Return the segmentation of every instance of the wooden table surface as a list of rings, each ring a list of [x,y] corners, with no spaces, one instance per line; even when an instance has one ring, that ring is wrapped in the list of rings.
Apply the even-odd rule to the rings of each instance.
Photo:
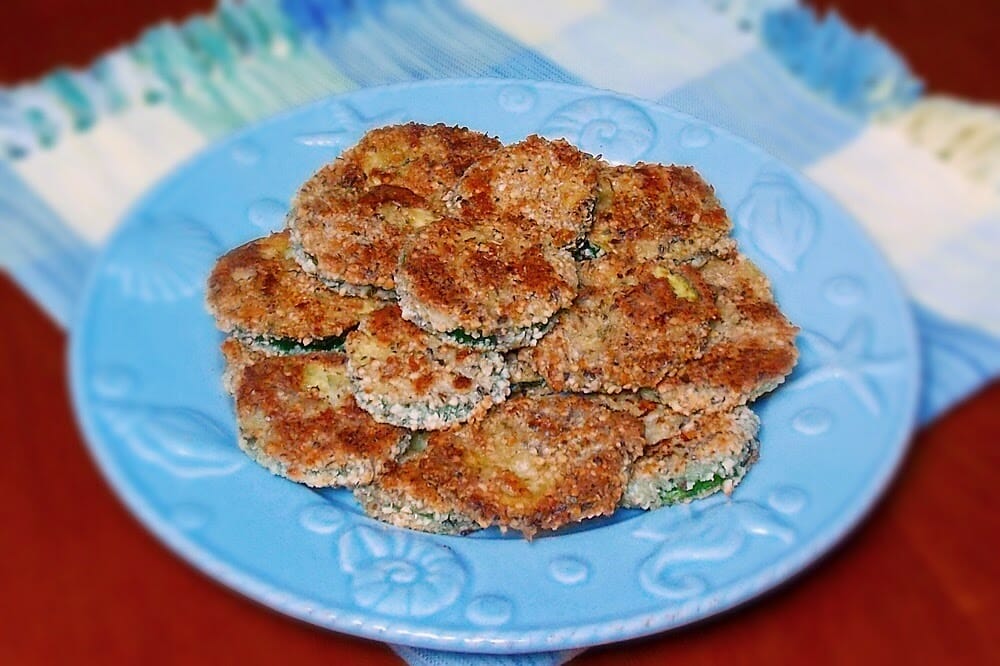
[[[384,645],[319,630],[264,609],[208,579],[171,555],[126,512],[94,468],[73,419],[65,379],[66,337],[4,276],[0,276],[0,430],[5,454],[0,470],[0,545],[0,664],[272,663],[399,664],[398,658]],[[1000,464],[1000,383],[996,383],[917,435],[899,478],[865,524],[824,560],[785,586],[739,609],[692,627],[647,639],[593,649],[573,662],[582,666],[620,664],[809,663],[997,663],[1000,659],[1000,533],[994,484]],[[1000,101],[998,10],[997,0],[935,1],[931,2],[844,0],[817,4],[835,6],[856,25],[873,27],[905,54],[932,89],[989,101]],[[162,18],[180,18],[212,4],[204,0],[5,0],[0,9],[0,81],[11,82],[42,73],[59,64],[84,64],[107,48],[134,37],[142,27]]]

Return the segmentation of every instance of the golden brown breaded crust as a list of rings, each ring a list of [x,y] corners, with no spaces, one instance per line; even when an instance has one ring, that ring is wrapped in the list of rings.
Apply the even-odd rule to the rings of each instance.
[[[578,278],[576,265],[568,251],[556,248],[547,242],[524,232],[519,220],[506,218],[480,222],[469,220],[446,219],[413,235],[404,252],[396,276],[397,290],[404,317],[430,330],[444,332],[461,329],[467,332],[491,335],[544,323],[559,310],[569,305],[575,296]]]
[[[266,357],[266,353],[251,348],[242,342],[234,338],[226,338],[220,347],[225,363],[225,368],[223,372],[223,386],[229,395],[235,395],[238,386],[242,378],[243,371],[248,367]]]
[[[432,433],[423,452],[393,469],[418,482],[409,490],[422,502],[435,503],[443,498],[484,527],[491,525],[520,530],[528,539],[539,530],[552,530],[584,519],[614,512],[628,479],[629,464],[642,452],[643,440],[641,421],[626,414],[612,411],[580,396],[550,395],[534,398],[518,395],[490,411],[481,421],[460,428]]]
[[[379,421],[413,429],[438,429],[479,417],[491,406],[504,400],[509,390],[506,368],[500,353],[479,351],[434,336],[402,318],[399,306],[390,305],[373,312],[347,339],[345,347],[352,390],[359,405]]]
[[[700,356],[718,313],[712,291],[696,270],[684,264],[647,263],[617,274],[617,284],[610,280],[583,289],[572,307],[561,313],[553,329],[528,353],[534,366],[552,388],[560,391],[613,392],[656,386],[667,375]]]
[[[512,384],[532,384],[544,382],[544,378],[537,372],[531,363],[527,353],[529,348],[521,348],[521,349],[510,351],[505,354],[505,360],[508,370],[510,380]]]
[[[644,454],[633,463],[631,476],[621,505],[648,509],[677,502],[686,502],[721,491],[729,495],[756,461],[759,448],[755,439],[760,421],[746,406],[723,412],[707,412],[685,416],[661,406],[645,415],[644,420],[647,444]]]
[[[378,423],[358,407],[349,389],[345,357],[342,353],[327,352],[263,358],[244,369],[235,394],[237,419],[239,424],[241,445],[249,455],[276,474],[313,486],[354,485],[368,482],[400,453],[406,441],[406,433],[401,429]]]
[[[579,150],[563,140],[552,141],[533,135],[522,141],[505,147],[471,165],[455,189],[450,202],[462,219],[483,220],[499,217],[521,218],[549,236],[556,246],[566,246],[583,237],[592,222],[599,163],[594,157]]]
[[[729,233],[731,224],[712,188],[690,167],[640,163],[634,166],[608,166],[602,169],[600,176],[599,197],[593,225],[587,238],[606,253],[625,257],[633,263],[656,259],[684,260],[709,250]]]
[[[768,281],[737,249],[726,213],[709,185],[690,167],[657,165],[611,166],[562,141],[533,136],[510,146],[463,128],[409,124],[375,129],[305,182],[293,200],[287,231],[238,248],[220,260],[210,280],[209,307],[233,338],[223,344],[225,386],[235,399],[241,447],[256,462],[279,475],[313,486],[350,486],[367,515],[400,527],[458,535],[489,526],[520,530],[526,538],[626,506],[651,508],[733,489],[757,458],[757,419],[745,404],[780,383],[796,362],[795,329],[777,308]],[[335,345],[348,330],[346,353],[311,351]],[[328,292],[374,294],[383,300],[347,298]],[[292,349],[301,355],[272,356]]]
[[[400,527],[435,533],[463,534],[482,528],[473,517],[466,514],[446,492],[442,493],[423,473],[425,463],[419,462],[425,451],[409,451],[399,459],[390,463],[370,484],[358,487],[353,494],[367,515]],[[415,433],[414,438],[426,437],[421,433]]]
[[[598,393],[584,394],[588,399],[612,410],[627,413],[634,417],[640,418],[657,409],[662,408],[662,404],[657,400],[655,393],[648,389],[644,389],[640,391],[624,391],[613,394]]]
[[[252,336],[282,337],[305,341],[340,335],[357,325],[364,315],[379,306],[380,302],[371,299],[342,296],[327,288],[316,278],[303,271],[292,257],[288,231],[283,231],[247,243],[230,251],[218,260],[208,280],[207,303],[221,330]]]
[[[775,304],[767,279],[748,258],[733,252],[728,255],[709,259],[700,272],[705,280],[716,292],[721,321],[713,330],[703,355],[696,361],[687,363],[662,381],[657,388],[660,398],[674,409],[686,413],[704,410],[721,411],[745,404],[780,384],[793,368],[799,356],[794,342],[798,329],[788,321]]]
[[[719,461],[739,458],[748,443],[756,434],[759,420],[747,407],[738,407],[732,411],[701,413],[687,417],[665,408],[650,411],[644,419],[646,429],[647,445],[642,456],[633,463],[632,476],[681,478],[693,467],[700,466],[711,467]]]
[[[393,276],[402,242],[412,232],[434,222],[444,213],[442,199],[470,164],[500,147],[498,140],[464,128],[410,123],[372,130],[334,162],[322,168],[305,183],[294,198],[290,223],[294,241],[300,244],[308,260],[303,266],[324,278],[360,286],[368,285],[387,290],[394,288]]]

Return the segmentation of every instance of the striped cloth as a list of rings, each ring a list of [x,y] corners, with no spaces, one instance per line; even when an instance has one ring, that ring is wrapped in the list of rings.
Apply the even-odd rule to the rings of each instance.
[[[644,97],[690,113],[747,138],[809,175],[851,211],[885,252],[908,289],[922,337],[925,377],[920,419],[927,421],[1000,373],[1000,306],[993,271],[1000,261],[1000,110],[928,95],[898,55],[873,35],[856,33],[833,13],[821,18],[790,0],[505,0],[245,0],[224,0],[212,14],[154,27],[133,44],[105,55],[86,70],[58,70],[38,81],[0,89],[0,265],[60,324],[67,327],[96,252],[127,208],[164,174],[216,138],[255,120],[315,98],[362,87],[429,78],[500,77],[581,83]],[[397,648],[413,664],[553,664],[569,658],[569,653],[504,657],[479,657]]]

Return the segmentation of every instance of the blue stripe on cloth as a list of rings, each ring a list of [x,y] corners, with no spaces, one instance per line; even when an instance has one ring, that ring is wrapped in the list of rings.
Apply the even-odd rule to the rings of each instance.
[[[907,107],[919,98],[924,84],[910,72],[904,60],[874,34],[856,32],[833,10],[820,19],[810,7],[791,6],[763,13],[761,18],[760,37],[782,63],[802,81],[833,104],[852,114],[866,118],[888,113]]]
[[[967,326],[951,322],[919,305],[914,304],[914,311],[921,343],[923,368],[921,404],[918,417],[921,425],[927,423],[974,392],[1000,373],[1000,340]]]
[[[0,245],[0,265],[43,307],[50,317],[63,327],[67,326],[73,314],[94,258],[94,250],[71,229],[5,164],[0,161],[0,225],[3,241]]]
[[[427,78],[486,77],[506,77],[578,83],[576,78],[551,61],[525,47],[451,1],[416,0],[324,3],[320,0],[283,0],[283,8],[300,29],[311,37],[328,58],[355,83],[363,87]]]
[[[864,122],[833,107],[799,82],[766,49],[758,49],[674,90],[657,101],[725,128],[751,141],[785,162],[800,167],[811,163],[848,142],[864,128]]]

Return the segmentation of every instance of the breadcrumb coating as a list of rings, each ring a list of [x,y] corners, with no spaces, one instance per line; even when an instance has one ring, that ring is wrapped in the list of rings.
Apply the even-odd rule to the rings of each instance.
[[[757,458],[758,446],[755,439],[760,419],[749,409],[741,406],[727,412],[702,413],[687,417],[662,406],[644,415],[646,447],[642,456],[633,463],[631,477],[622,501],[623,506],[649,509],[678,502],[686,502],[720,491],[730,494]]]
[[[774,301],[768,280],[749,259],[734,251],[725,256],[710,258],[700,271],[705,281],[715,290],[721,323],[714,327],[701,358],[684,364],[656,385],[660,400],[676,410],[687,414],[699,411],[726,411],[747,403],[780,385],[795,366],[798,356],[794,341],[799,329],[787,320]]]
[[[651,260],[685,260],[710,250],[727,236],[731,228],[729,218],[709,185],[690,167],[641,163],[634,166],[607,166],[601,170],[599,185],[599,196],[593,225],[587,237],[601,252],[626,258],[628,262],[639,263]]]
[[[222,345],[225,389],[234,397],[241,449],[271,472],[311,486],[348,486],[367,515],[403,528],[459,535],[487,527],[518,530],[526,537],[615,511],[620,506],[648,509],[733,490],[758,458],[758,420],[746,404],[781,383],[797,362],[796,329],[778,309],[767,278],[737,249],[729,218],[710,185],[691,167],[646,164],[611,166],[563,141],[532,136],[509,146],[466,128],[411,123],[373,130],[303,184],[293,201],[288,230],[240,246],[219,259],[208,282],[207,305],[228,338]],[[316,351],[345,340],[346,353]]]
[[[240,446],[250,457],[273,473],[312,486],[353,486],[369,482],[405,449],[408,439],[408,431],[375,421],[357,405],[349,389],[345,354],[331,352],[261,358],[245,366],[233,383]]]
[[[475,350],[430,334],[402,318],[399,307],[392,304],[374,312],[347,338],[346,349],[352,391],[359,405],[378,421],[412,429],[442,429],[480,416],[493,405],[502,402],[509,392],[508,372],[502,356],[496,352]]]
[[[540,330],[554,314],[571,303],[576,294],[578,278],[576,264],[569,253],[522,231],[517,221],[505,218],[483,223],[468,220],[448,219],[413,235],[404,252],[395,276],[403,317],[428,330],[443,333],[459,330],[474,338],[509,337],[533,327]],[[496,348],[508,347],[498,342]]]
[[[650,263],[616,274],[617,283],[609,280],[583,289],[572,307],[561,314],[552,330],[528,353],[535,368],[554,390],[609,393],[655,386],[671,372],[698,358],[719,315],[712,291],[696,270],[686,265]]]
[[[501,147],[497,140],[464,128],[411,123],[372,130],[331,164],[322,168],[304,184],[294,198],[289,222],[293,243],[300,248],[299,257],[304,268],[348,292],[367,288],[382,296],[390,295],[394,287],[393,277],[402,244],[410,234],[437,221],[444,213],[443,198],[454,186],[471,163]]]
[[[284,231],[251,241],[228,252],[217,261],[208,280],[206,302],[220,329],[248,340],[256,337],[264,340],[282,338],[288,338],[306,343],[343,334],[356,326],[365,315],[381,305],[373,299],[345,297],[329,290],[316,278],[303,271],[293,257],[288,232]]]
[[[389,467],[374,484],[391,486],[399,493],[402,487],[415,504],[445,508],[472,519],[480,528],[495,525],[505,529],[517,529],[529,538],[541,530],[553,530],[570,523],[614,512],[627,482],[630,462],[642,453],[643,441],[641,421],[626,414],[612,411],[583,397],[556,394],[538,397],[516,396],[492,410],[481,420],[461,428],[430,433],[424,450],[403,462]]]
[[[503,217],[523,220],[525,227],[543,233],[558,247],[569,246],[583,237],[592,224],[598,174],[600,162],[592,156],[579,150],[564,140],[549,140],[533,135],[522,141],[502,148],[478,160],[470,166],[449,198],[449,204],[454,214],[462,219],[481,220]]]

